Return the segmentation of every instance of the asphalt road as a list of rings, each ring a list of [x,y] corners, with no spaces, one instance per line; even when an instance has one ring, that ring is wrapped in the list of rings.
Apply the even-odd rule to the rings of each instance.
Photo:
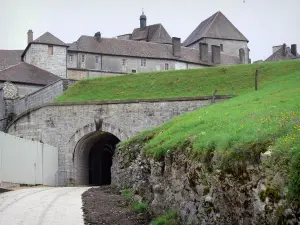
[[[50,188],[31,188],[8,192],[0,194],[0,225],[84,225],[83,219],[82,204],[81,194],[86,191],[90,187],[56,187]]]

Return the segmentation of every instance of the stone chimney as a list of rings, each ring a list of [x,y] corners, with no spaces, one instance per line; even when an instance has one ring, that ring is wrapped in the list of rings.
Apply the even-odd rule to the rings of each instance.
[[[220,46],[213,45],[211,46],[212,56],[212,63],[216,64],[220,64],[221,62],[221,50]]]
[[[173,56],[177,57],[181,57],[181,39],[176,37],[173,37],[172,40],[172,44]]]
[[[101,33],[100,32],[96,32],[94,36],[95,36],[97,41],[100,42],[101,40]]]
[[[28,42],[28,44],[33,41],[33,31],[32,30],[28,30],[27,36]]]
[[[287,48],[286,44],[283,44],[282,47],[282,55],[285,56],[286,56],[286,46]]]
[[[245,50],[246,49],[243,48],[239,49],[239,54],[240,64],[246,64],[246,57]]]
[[[292,44],[291,47],[291,53],[295,56],[297,56],[297,45],[296,44]]]
[[[208,44],[204,43],[199,43],[199,50],[200,56],[200,60],[204,62],[208,62]]]

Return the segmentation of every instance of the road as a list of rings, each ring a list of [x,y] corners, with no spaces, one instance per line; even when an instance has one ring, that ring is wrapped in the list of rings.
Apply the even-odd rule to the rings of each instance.
[[[86,191],[89,187],[47,187],[43,188],[31,188],[8,192],[0,194],[0,225],[84,225],[83,219],[82,204],[81,194]]]

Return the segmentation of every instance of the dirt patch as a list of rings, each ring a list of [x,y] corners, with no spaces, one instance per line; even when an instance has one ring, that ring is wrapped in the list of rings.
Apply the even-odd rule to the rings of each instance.
[[[131,211],[128,206],[124,197],[119,194],[120,193],[108,186],[102,186],[98,188],[92,188],[87,191],[83,193],[82,197],[83,203],[83,208],[85,225],[93,225],[97,224],[102,225],[145,225],[149,224],[149,218],[144,214],[138,214]]]

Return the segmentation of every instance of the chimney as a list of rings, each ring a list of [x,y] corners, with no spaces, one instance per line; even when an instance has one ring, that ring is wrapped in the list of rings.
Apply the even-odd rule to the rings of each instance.
[[[212,62],[215,64],[220,64],[221,62],[221,53],[220,46],[213,45],[211,46],[212,52]]]
[[[240,50],[239,48],[239,54],[240,64],[246,64],[246,60],[245,49],[241,48]]]
[[[173,52],[173,56],[177,57],[181,57],[181,39],[176,37],[173,37],[172,40],[172,46]]]
[[[27,36],[28,42],[28,44],[33,41],[33,31],[32,30],[28,30]]]
[[[101,40],[101,33],[100,32],[96,32],[94,36],[95,36],[97,41],[100,42]]]
[[[297,45],[296,44],[292,44],[291,47],[291,53],[295,56],[297,56]]]
[[[282,55],[285,56],[286,56],[286,44],[283,44],[282,47]]]
[[[204,43],[199,43],[199,44],[200,60],[204,62],[208,62],[208,44]]]

